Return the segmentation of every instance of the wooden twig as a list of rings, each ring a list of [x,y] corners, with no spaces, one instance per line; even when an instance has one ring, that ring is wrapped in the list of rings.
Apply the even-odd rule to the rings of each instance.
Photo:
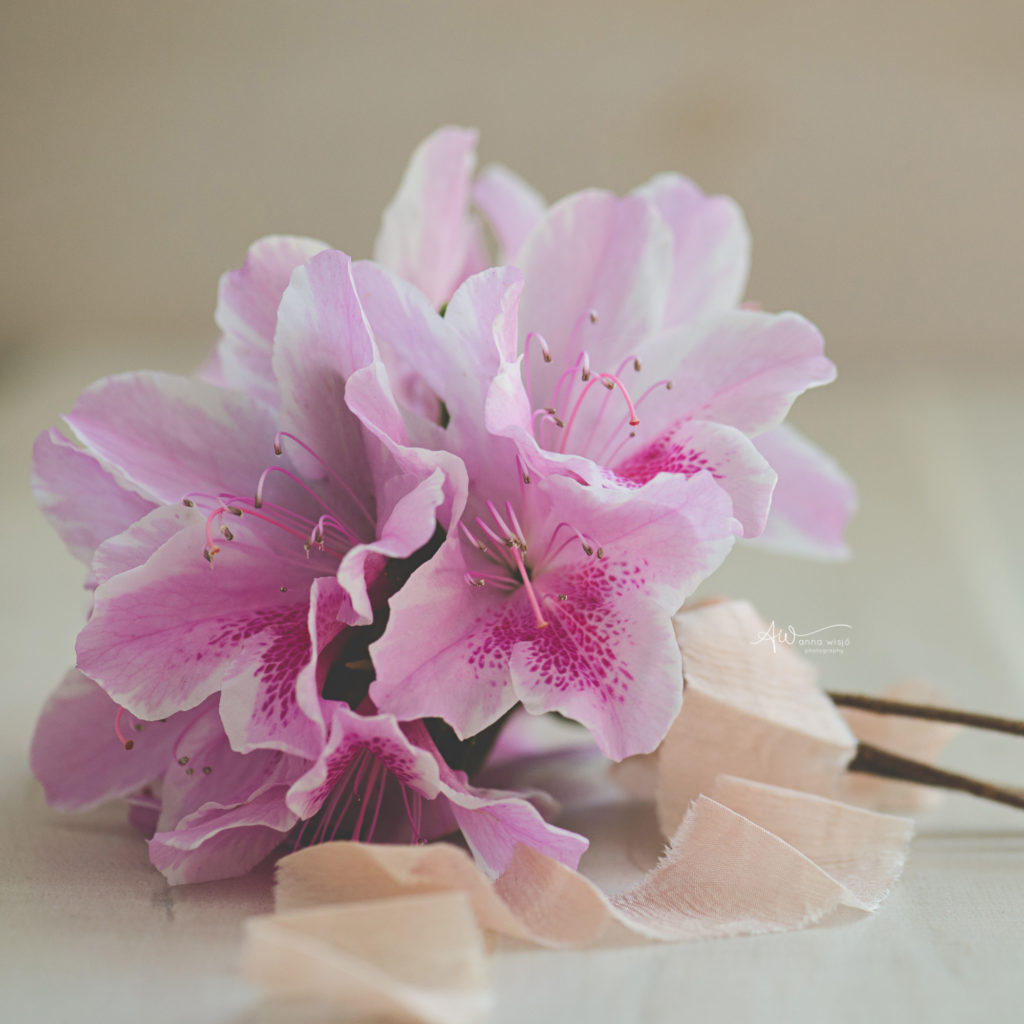
[[[928,705],[923,705],[855,694],[829,692],[828,696],[836,705],[878,714],[893,715],[955,724],[1014,735],[1024,736],[1024,721]]]
[[[939,768],[933,765],[902,756],[861,741],[847,770],[904,782],[930,786],[968,793],[981,798],[1024,809],[1024,790],[1014,789]],[[856,694],[829,692],[829,696],[836,705],[878,714],[899,716],[959,725],[1024,737],[1024,721],[933,706],[910,703]]]
[[[981,798],[1019,808],[1024,810],[1024,791],[999,786],[982,780],[941,769],[929,764],[900,756],[869,744],[859,743],[855,757],[848,767],[848,771],[869,774],[899,781],[936,787],[968,793]]]

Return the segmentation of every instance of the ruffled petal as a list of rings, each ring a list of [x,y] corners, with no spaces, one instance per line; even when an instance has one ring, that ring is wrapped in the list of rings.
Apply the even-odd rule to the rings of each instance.
[[[254,723],[275,731],[280,746],[300,753],[316,740],[316,727],[299,708],[294,695],[296,678],[311,657],[308,619],[309,593],[317,564],[289,554],[279,554],[261,541],[260,531],[239,519],[234,541],[224,543],[212,567],[203,557],[207,534],[200,525],[181,530],[157,550],[144,565],[110,579],[97,589],[93,615],[78,637],[79,666],[135,714],[156,720],[199,703],[211,693],[256,678],[261,696],[254,709]]]
[[[770,514],[764,531],[757,543],[781,551],[818,558],[841,559],[850,555],[843,535],[857,505],[856,487],[835,460],[792,427],[784,424],[756,438],[755,445],[778,474],[778,483],[773,494]]]
[[[154,508],[154,503],[121,483],[115,474],[94,456],[71,443],[54,427],[37,437],[33,451],[32,489],[38,506],[72,553],[87,564],[103,540],[123,531]]]
[[[672,274],[672,238],[666,225],[647,201],[636,197],[619,198],[597,190],[578,193],[554,204],[530,235],[518,258],[525,282],[519,317],[521,330],[543,334],[555,356],[555,366],[570,366],[584,350],[597,370],[611,370],[637,349],[644,339],[661,328]],[[538,378],[533,394],[535,406],[556,405],[551,396],[557,373]]]
[[[743,297],[750,265],[750,236],[742,211],[734,201],[724,196],[707,196],[692,182],[678,174],[662,174],[634,193],[650,200],[668,225],[673,236],[673,276],[663,324],[666,328],[714,315],[735,308]]]
[[[471,183],[475,164],[476,131],[448,126],[435,132],[422,142],[413,153],[398,190],[384,213],[374,249],[374,259],[418,287],[437,309],[449,300],[465,271],[474,243],[474,227],[468,216]]]
[[[61,810],[85,810],[113,798],[126,796],[160,777],[169,765],[175,741],[201,711],[197,709],[173,715],[165,721],[143,721],[123,713],[119,723],[122,731],[132,742],[132,749],[126,750],[114,729],[119,706],[95,682],[72,668],[46,704],[37,723],[30,751],[30,763],[33,773],[43,785],[48,803]]]
[[[497,239],[499,248],[497,264],[516,264],[518,255],[529,234],[543,218],[547,206],[541,195],[518,176],[502,165],[495,164],[487,167],[478,176],[473,188],[473,199]]]
[[[215,355],[216,370],[210,375],[215,383],[239,389],[272,405],[277,405],[279,390],[272,368],[271,357],[279,304],[294,270],[328,246],[315,239],[290,236],[268,236],[250,246],[243,266],[221,276],[215,319],[223,334]]]
[[[732,498],[733,514],[743,527],[745,536],[756,536],[761,533],[768,515],[777,474],[752,442],[739,430],[716,423],[684,420],[642,447],[625,447],[619,462],[615,463],[612,470],[616,477],[642,485],[662,471],[688,477],[702,471],[707,471]]]
[[[824,356],[824,342],[817,328],[796,313],[772,314],[740,310],[685,328],[665,333],[645,355],[644,362],[656,367],[672,380],[673,389],[657,388],[643,404],[643,418],[649,430],[675,423],[681,416],[701,420],[712,420],[735,427],[752,436],[777,425],[787,414],[795,398],[808,388],[825,384],[835,379],[835,366]]]
[[[240,393],[228,391],[203,381],[166,374],[144,372],[110,377],[95,383],[81,395],[66,420],[88,449],[154,503],[178,503],[189,493],[251,493],[257,479],[273,457],[274,423],[270,409]]]

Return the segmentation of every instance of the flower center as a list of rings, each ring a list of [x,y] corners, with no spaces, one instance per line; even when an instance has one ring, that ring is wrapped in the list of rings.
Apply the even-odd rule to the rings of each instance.
[[[356,513],[347,521],[339,516],[321,494],[291,470],[279,465],[268,466],[259,477],[253,497],[223,493],[214,496],[195,492],[186,496],[182,503],[187,507],[203,507],[207,508],[205,557],[211,564],[220,550],[220,541],[235,541],[237,536],[223,518],[228,515],[253,519],[285,533],[300,542],[307,559],[314,550],[339,561],[349,549],[360,542],[360,534],[374,531],[375,521],[371,513],[346,482],[304,441],[287,432],[278,432],[274,442],[274,453],[279,457],[284,453],[283,442],[287,439],[311,456],[323,466],[330,481],[351,499]],[[287,482],[288,493],[282,502],[267,501],[272,475]]]
[[[468,571],[463,575],[467,584],[477,587],[494,587],[510,593],[522,588],[533,612],[537,629],[546,629],[549,624],[542,609],[550,596],[539,593],[534,580],[569,545],[579,543],[586,556],[605,557],[600,544],[567,521],[558,522],[540,551],[528,560],[529,546],[525,532],[511,500],[504,501],[504,515],[492,500],[485,503],[489,518],[475,516],[476,533],[460,519],[459,526],[463,539],[491,564],[485,569]],[[531,480],[518,455],[516,459],[524,494]]]
[[[671,389],[672,381],[665,379],[653,383],[634,401],[629,387],[623,378],[629,366],[636,375],[642,373],[642,363],[636,355],[628,355],[616,368],[596,371],[592,368],[590,352],[582,344],[586,330],[599,322],[597,311],[585,310],[577,319],[567,346],[568,350],[580,352],[571,363],[564,363],[553,387],[538,387],[538,392],[549,396],[549,404],[539,406],[534,399],[533,365],[535,351],[542,353],[541,369],[553,363],[555,372],[559,370],[557,358],[542,335],[534,331],[527,333],[524,345],[525,386],[530,403],[534,408],[532,424],[535,439],[541,447],[563,453],[570,451],[587,455],[602,465],[611,464],[623,446],[636,436],[636,429],[640,424],[639,409],[647,398],[659,388]],[[612,401],[615,392],[621,397],[619,402]]]

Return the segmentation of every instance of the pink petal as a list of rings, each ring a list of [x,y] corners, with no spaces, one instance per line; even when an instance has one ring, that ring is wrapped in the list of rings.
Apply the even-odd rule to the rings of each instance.
[[[294,434],[317,455],[313,455],[299,446],[288,446],[293,459],[304,477],[318,479],[329,475],[342,477],[348,485],[339,489],[338,499],[357,516],[373,504],[373,484],[367,459],[362,424],[345,403],[345,382],[358,370],[370,364],[374,357],[373,337],[356,295],[348,257],[343,252],[327,251],[296,271],[280,305],[273,361],[282,394],[279,420],[281,429]]]
[[[487,167],[478,176],[473,188],[473,202],[480,209],[498,241],[499,249],[498,264],[515,264],[517,256],[531,231],[544,217],[546,202],[533,188],[504,166],[495,164]]]
[[[294,270],[328,245],[313,239],[288,236],[268,236],[250,246],[243,266],[222,276],[219,289],[216,321],[223,334],[216,353],[216,383],[239,389],[272,405],[277,403],[279,391],[271,365],[272,346],[276,327],[278,306]]]
[[[103,540],[122,532],[154,508],[153,502],[122,485],[112,471],[106,468],[92,455],[75,446],[53,427],[36,438],[33,453],[32,487],[37,504],[73,554],[88,563]]]
[[[142,565],[163,544],[187,525],[194,525],[202,521],[200,513],[194,509],[188,509],[179,504],[159,507],[138,520],[122,532],[104,541],[97,550],[92,563],[91,579],[97,586],[116,575]]]
[[[697,186],[679,174],[662,174],[633,193],[651,200],[671,230],[673,238],[673,278],[663,326],[670,327],[703,318],[735,308],[742,299],[749,270],[750,254],[750,237],[742,212],[735,202],[724,196],[705,196]]]
[[[260,541],[260,532],[239,519],[235,542],[225,542],[212,567],[204,560],[205,532],[200,526],[183,529],[162,545],[144,565],[110,579],[97,589],[93,614],[78,639],[79,666],[134,713],[154,720],[195,705],[213,692],[256,678],[262,694],[254,724],[277,730],[279,746],[302,753],[316,738],[315,726],[297,707],[294,692],[296,678],[311,657],[307,620],[309,592],[316,566],[287,554],[279,555]]]
[[[440,791],[437,757],[410,742],[392,715],[360,715],[343,703],[335,703],[331,709],[328,738],[316,762],[291,788],[288,795],[288,805],[301,819],[309,819],[321,809],[361,751],[368,750],[382,767],[403,785],[412,787],[428,800],[434,799]]]
[[[140,373],[105,378],[81,394],[67,421],[89,450],[124,476],[126,481],[155,502],[174,504],[191,492],[250,494],[258,477],[273,457],[274,423],[269,409],[245,396],[198,380],[158,373]]]
[[[653,749],[678,710],[682,681],[677,645],[668,622],[687,594],[721,561],[731,546],[736,526],[728,497],[705,472],[690,479],[662,474],[637,491],[589,489],[557,476],[531,484],[519,514],[531,553],[532,584],[547,624],[540,626],[526,587],[469,586],[466,572],[479,573],[484,562],[467,564],[466,549],[456,535],[392,599],[388,630],[370,649],[378,673],[370,693],[377,706],[405,719],[440,715],[462,736],[472,735],[496,719],[520,697],[531,711],[561,710],[587,724],[606,753],[615,758]],[[602,557],[586,553],[565,522],[603,548]]]
[[[420,568],[390,601],[389,625],[381,639],[371,645],[370,652],[377,675],[369,693],[377,707],[405,720],[423,717],[443,717],[463,737],[474,734],[498,718],[516,702],[508,678],[508,659],[522,628],[520,616],[533,623],[524,602],[513,607],[491,589],[470,587],[465,580],[467,566],[457,537],[452,536],[426,565]]]
[[[642,408],[648,426],[675,423],[682,414],[692,419],[717,421],[754,435],[780,423],[797,396],[807,389],[830,382],[835,376],[835,367],[823,354],[824,342],[816,327],[793,312],[774,315],[740,309],[701,324],[667,333],[658,339],[657,347],[645,353],[645,363],[665,368],[674,385],[671,390],[661,388],[652,393]]]
[[[243,875],[254,867],[280,845],[296,821],[285,805],[286,786],[276,786],[235,807],[225,809],[214,806],[202,809],[182,821],[176,829],[155,834],[149,844],[150,859],[172,885],[201,882]]]
[[[325,735],[319,696],[327,671],[320,658],[328,647],[355,618],[350,598],[332,576],[314,579],[309,591],[309,605],[303,617],[298,606],[291,614],[283,613],[258,670],[250,674],[241,674],[233,684],[221,692],[220,716],[234,749],[245,752],[258,748],[277,748],[315,758]]]
[[[616,476],[640,485],[644,484],[660,472],[681,474],[688,477],[702,471],[708,472],[733,500],[733,516],[743,525],[745,536],[757,536],[764,528],[776,480],[776,473],[747,436],[734,428],[711,422],[685,420],[638,449],[624,448],[623,457],[612,468]]]
[[[48,803],[62,810],[84,810],[110,799],[127,795],[160,777],[170,763],[173,747],[179,735],[201,711],[191,711],[174,715],[166,721],[142,721],[123,713],[119,723],[123,732],[133,743],[132,750],[126,750],[114,731],[118,706],[96,683],[72,668],[46,704],[38,721],[31,745],[30,760],[32,771],[43,785]]]
[[[618,198],[606,192],[588,191],[565,198],[550,208],[527,240],[517,260],[526,282],[520,307],[520,326],[523,332],[536,331],[543,335],[556,355],[558,365],[570,366],[582,350],[588,351],[596,368],[614,367],[638,348],[643,339],[662,326],[672,271],[672,239],[667,226],[647,202],[637,197]],[[552,404],[547,397],[534,391],[535,406]]]
[[[374,249],[374,259],[418,287],[437,309],[445,304],[459,283],[473,244],[473,229],[468,217],[469,196],[475,160],[476,131],[450,127],[441,129],[424,140],[414,152],[398,190],[384,214]]]
[[[442,774],[446,777],[443,792],[451,802],[453,815],[475,857],[496,875],[507,868],[517,845],[525,844],[574,869],[590,843],[585,837],[547,822],[534,805],[520,796],[506,791],[482,789],[468,785],[462,773],[455,773],[442,765]]]
[[[161,788],[162,807],[157,827],[158,832],[174,831],[182,821],[204,810],[238,808],[268,789],[290,784],[306,767],[307,762],[276,750],[256,750],[250,753],[241,753],[231,748],[216,706],[211,706],[193,720],[177,737]]]
[[[764,533],[758,539],[758,543],[781,551],[821,558],[845,558],[850,554],[843,535],[857,504],[856,488],[837,462],[792,427],[784,424],[756,438],[756,446],[780,477],[772,499],[771,510]]]

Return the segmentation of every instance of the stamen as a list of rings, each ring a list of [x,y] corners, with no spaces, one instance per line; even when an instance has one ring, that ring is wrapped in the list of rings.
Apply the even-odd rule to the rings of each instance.
[[[537,628],[540,629],[547,628],[548,624],[544,618],[538,600],[522,558],[522,555],[518,547],[513,547],[512,552],[529,600],[535,615]]]
[[[594,385],[599,382],[610,390],[618,387],[625,399],[630,414],[629,425],[634,426],[639,424],[636,409],[625,386],[619,377],[612,374],[603,373],[587,383],[577,400],[568,419],[566,428],[559,451],[564,453],[571,430],[585,397]]]
[[[469,541],[473,545],[478,548],[481,552],[485,553],[489,550],[485,544],[478,540],[472,532],[465,526],[464,522],[460,520],[458,525],[464,535]]]
[[[469,584],[476,587],[485,587],[485,582],[483,579],[474,577],[467,571],[464,575],[464,580]]]
[[[517,467],[523,484],[526,485],[530,484],[531,479],[525,464],[518,453],[515,456]]]
[[[125,709],[119,706],[115,715],[114,726],[115,733],[118,739],[122,744],[126,751],[132,750],[134,746],[134,741],[123,734],[121,727],[121,720]]]
[[[287,438],[297,444],[323,466],[327,473],[337,484],[343,488],[366,518],[371,527],[375,527],[376,523],[375,519],[355,493],[342,477],[332,469],[330,465],[315,451],[311,447],[294,435],[288,432],[282,431],[275,436],[274,445],[275,454],[280,456],[284,450],[281,444],[281,438]]]
[[[486,503],[487,507],[500,530],[505,536],[504,541],[507,545],[513,544],[514,537],[513,532],[501,517],[497,509],[492,501],[488,500]]]
[[[513,526],[514,533],[521,545],[522,550],[525,552],[527,548],[527,543],[524,532],[513,508],[510,501],[506,501],[506,511]]]
[[[489,538],[493,541],[499,552],[505,555],[509,549],[515,547],[509,541],[495,533],[481,517],[476,517],[476,523]],[[484,549],[486,553],[491,554],[490,549]]]
[[[663,387],[667,390],[671,390],[673,386],[673,382],[669,379],[662,379],[649,386],[636,401],[635,406],[637,409],[642,404],[647,397],[659,388]]]
[[[584,383],[589,380],[591,376],[590,368],[589,353],[585,351],[583,353],[582,366],[581,379]]]

